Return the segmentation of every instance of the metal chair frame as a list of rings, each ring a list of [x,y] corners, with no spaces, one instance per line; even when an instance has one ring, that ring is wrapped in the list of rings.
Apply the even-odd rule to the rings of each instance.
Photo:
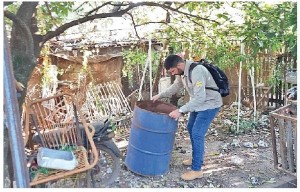
[[[98,158],[98,153],[93,138],[95,130],[93,126],[87,123],[82,113],[78,108],[77,102],[73,95],[64,93],[49,97],[35,100],[29,103],[26,108],[25,125],[25,143],[32,138],[28,136],[33,128],[35,128],[41,140],[41,146],[44,147],[60,150],[63,146],[71,146],[75,148],[74,153],[78,162],[78,164],[76,168],[72,170],[57,170],[51,169],[47,174],[37,173],[30,183],[30,186],[32,186],[64,178],[90,170],[97,164]],[[80,121],[84,127],[84,130],[80,130],[78,125]],[[84,140],[83,135],[87,135],[86,136]],[[82,131],[86,133],[82,135]],[[89,150],[91,153],[87,154]],[[32,123],[29,123],[30,119]],[[33,124],[33,126],[29,125]]]

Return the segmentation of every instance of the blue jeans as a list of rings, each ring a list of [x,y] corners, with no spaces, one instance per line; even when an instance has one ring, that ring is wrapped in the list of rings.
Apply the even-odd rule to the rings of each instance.
[[[211,123],[218,112],[219,112],[220,108],[216,108],[214,109],[210,109],[203,111],[195,112],[191,112],[190,115],[188,122],[187,127],[189,133],[192,146],[192,170],[196,171],[200,171],[203,163],[204,154],[205,136],[206,133]]]

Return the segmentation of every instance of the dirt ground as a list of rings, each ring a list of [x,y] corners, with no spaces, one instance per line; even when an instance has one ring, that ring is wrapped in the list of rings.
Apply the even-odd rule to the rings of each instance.
[[[191,157],[191,147],[189,137],[184,122],[179,123],[179,127],[176,136],[171,160],[169,170],[165,175],[152,177],[141,176],[128,170],[124,164],[126,153],[126,149],[122,150],[123,154],[121,174],[114,183],[109,187],[114,188],[267,188],[281,187],[297,188],[296,177],[278,170],[274,168],[272,152],[271,134],[269,128],[268,115],[265,115],[259,126],[246,133],[236,134],[232,134],[224,122],[226,118],[223,110],[214,121],[206,136],[205,151],[206,151],[205,158],[204,177],[187,182],[180,179],[180,175],[190,169],[190,167],[182,165],[182,160]],[[227,116],[232,115],[231,112],[227,112]]]
[[[191,157],[191,146],[189,136],[186,127],[187,116],[180,118],[178,129],[176,133],[172,156],[169,167],[169,171],[164,175],[152,177],[141,176],[128,170],[124,163],[125,161],[127,147],[121,149],[123,156],[121,163],[121,171],[119,176],[114,183],[109,186],[111,188],[276,188],[297,188],[297,181],[295,176],[286,173],[274,168],[274,164],[272,152],[272,147],[270,129],[269,115],[260,115],[258,123],[255,128],[248,129],[245,133],[235,134],[231,133],[230,129],[233,125],[231,119],[236,116],[236,108],[228,108],[222,110],[212,124],[206,135],[204,169],[204,174],[203,178],[192,180],[194,181],[184,181],[180,179],[180,175],[190,169],[191,167],[182,165],[182,160]],[[245,119],[252,114],[244,109],[242,118]],[[246,125],[251,127],[251,124]]]

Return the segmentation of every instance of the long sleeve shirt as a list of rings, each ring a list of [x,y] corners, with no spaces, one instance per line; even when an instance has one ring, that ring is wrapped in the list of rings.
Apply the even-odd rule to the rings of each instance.
[[[205,87],[213,87],[218,88],[212,76],[208,70],[202,65],[198,65],[192,70],[191,74],[191,78],[192,82],[190,82],[189,73],[189,68],[192,62],[187,60],[186,59],[185,67],[183,76],[177,75],[175,80],[173,84],[163,92],[159,94],[160,98],[166,97],[170,97],[176,93],[182,88],[184,87],[187,91],[191,99],[184,105],[179,110],[184,113],[189,112],[194,112],[203,111],[209,109],[213,109],[222,106],[223,102],[222,103],[222,98],[219,92],[209,89],[205,89]]]

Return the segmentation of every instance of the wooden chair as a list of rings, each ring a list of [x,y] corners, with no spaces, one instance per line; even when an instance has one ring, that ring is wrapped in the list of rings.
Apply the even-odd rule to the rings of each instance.
[[[30,186],[32,186],[68,177],[92,169],[96,164],[98,160],[98,152],[92,137],[93,137],[95,130],[92,126],[87,123],[81,112],[78,108],[77,102],[71,94],[59,94],[51,97],[36,100],[29,103],[27,107],[27,113],[25,126],[25,130],[35,129],[38,134],[40,141],[40,146],[52,149],[56,149],[59,150],[63,148],[70,147],[75,148],[74,153],[78,162],[77,167],[72,170],[60,170],[50,169],[46,174],[38,172],[30,182]],[[84,130],[79,130],[79,121],[84,126]],[[32,137],[25,136],[25,141]],[[27,127],[31,124],[33,127]],[[89,150],[91,153],[87,154]],[[31,123],[27,122],[31,121]]]

